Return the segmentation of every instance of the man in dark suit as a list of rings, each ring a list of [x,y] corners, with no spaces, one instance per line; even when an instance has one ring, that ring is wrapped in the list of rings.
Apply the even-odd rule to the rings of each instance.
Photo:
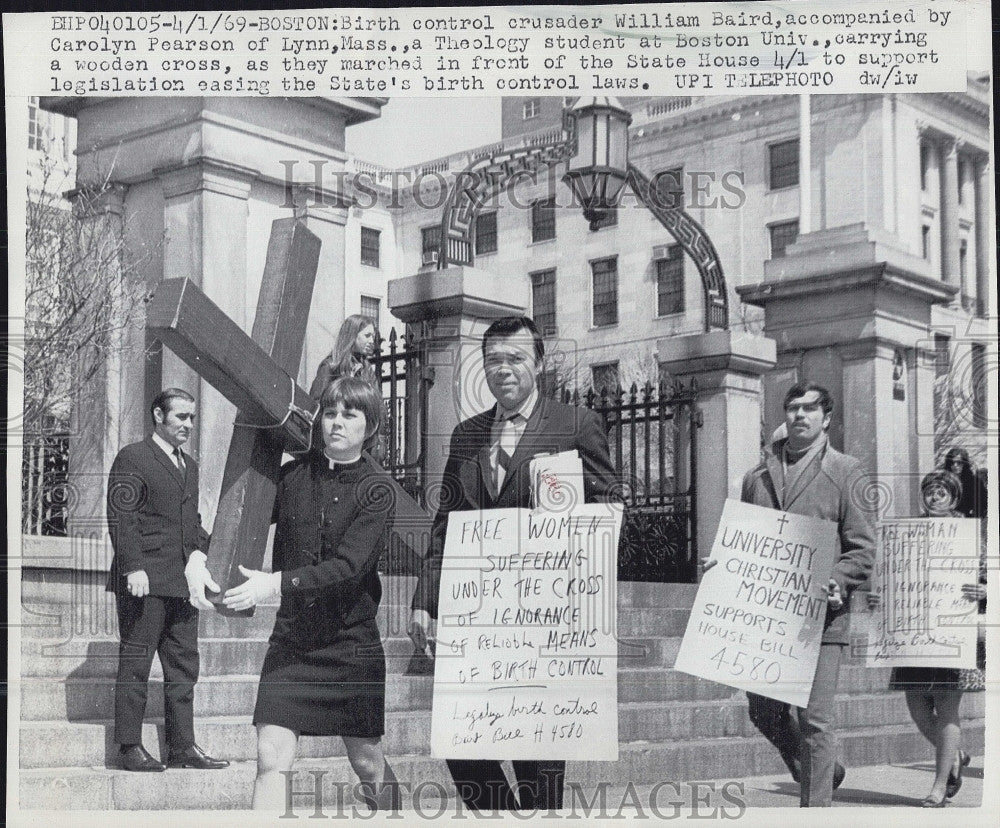
[[[831,806],[833,790],[843,781],[844,769],[836,760],[837,739],[834,730],[834,700],[843,648],[848,642],[850,593],[867,581],[874,561],[874,533],[860,496],[863,471],[860,462],[831,448],[827,437],[834,401],[826,389],[809,381],[791,386],[784,399],[787,436],[774,442],[773,453],[743,478],[742,501],[837,523],[838,539],[835,561],[827,589],[828,603],[818,664],[808,705],[794,715],[789,704],[748,692],[750,719],[775,746],[799,785],[801,807]]]
[[[224,768],[230,763],[207,756],[195,743],[193,727],[193,694],[199,671],[198,636],[198,607],[210,606],[204,598],[205,585],[218,591],[205,565],[208,536],[202,527],[198,507],[198,467],[180,448],[189,438],[195,417],[195,398],[181,389],[172,388],[162,391],[151,404],[153,431],[145,440],[123,447],[113,462],[108,485],[107,517],[114,554],[106,590],[115,592],[121,642],[115,694],[115,741],[119,745],[122,768],[132,771],[162,771],[166,768],[143,748],[141,734],[147,696],[148,679],[154,653],[158,653],[164,673],[164,705],[169,767]]]
[[[544,354],[544,342],[532,320],[524,317],[511,317],[495,321],[484,334],[482,348],[487,386],[497,402],[493,408],[460,423],[453,432],[442,483],[441,504],[434,521],[430,549],[413,598],[409,634],[418,650],[424,650],[432,636],[433,619],[437,618],[441,563],[449,512],[493,508],[525,508],[531,506],[530,460],[537,455],[577,449],[583,464],[585,501],[592,502],[617,497],[617,476],[610,459],[606,434],[599,415],[589,410],[540,398],[536,383]],[[448,760],[448,765],[462,800],[472,810],[546,810],[562,806],[565,761],[513,761],[517,790],[511,790],[498,760]]]

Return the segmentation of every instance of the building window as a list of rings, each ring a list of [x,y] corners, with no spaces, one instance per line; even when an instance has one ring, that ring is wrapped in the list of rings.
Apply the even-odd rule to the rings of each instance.
[[[936,377],[942,377],[947,375],[950,370],[950,337],[944,334],[935,333],[934,337],[935,351],[935,373]]]
[[[958,204],[963,204],[963,182],[965,179],[965,159],[959,158],[957,162],[957,190]]]
[[[771,250],[771,259],[783,258],[786,254],[786,248],[797,240],[798,232],[798,219],[790,221],[777,223],[769,226]]]
[[[362,264],[371,266],[376,268],[380,267],[380,230],[363,227],[361,229],[361,246],[360,255]]]
[[[987,412],[986,408],[987,394],[986,355],[986,345],[974,342],[971,346],[971,390],[972,416],[973,424],[978,428],[985,428],[987,423]]]
[[[477,255],[496,252],[497,248],[497,213],[494,212],[477,215],[475,233],[475,251]]]
[[[38,108],[38,97],[29,97],[28,112],[28,145],[30,150],[46,151],[45,132],[41,114]]]
[[[616,392],[619,386],[619,364],[617,361],[610,363],[591,365],[592,381],[592,387],[597,394],[606,393],[610,395]]]
[[[657,205],[667,209],[682,208],[684,204],[683,167],[679,166],[659,172],[654,178],[654,200]]]
[[[591,262],[592,272],[593,326],[598,327],[618,324],[618,286],[617,257],[612,257]]]
[[[527,98],[523,104],[523,120],[527,120],[535,118],[540,114],[541,106],[541,98]]]
[[[618,225],[618,206],[612,206],[607,210],[602,218],[595,222],[590,227],[591,231],[595,231],[606,227]]]
[[[666,257],[656,261],[657,290],[657,316],[665,316],[684,312],[685,307],[684,302],[684,261],[682,248],[675,244],[668,247]]]
[[[769,145],[769,187],[773,190],[794,186],[799,183],[799,141],[797,138]]]
[[[532,303],[533,319],[543,336],[552,336],[556,334],[556,269],[549,269],[531,273],[530,277],[532,284]]]
[[[373,320],[377,332],[380,327],[380,299],[376,297],[364,296],[361,296],[361,314]]]
[[[421,229],[421,239],[422,261],[425,265],[436,261],[440,248],[441,228],[439,224]]]
[[[545,200],[537,201],[532,205],[532,242],[536,242],[554,239],[556,235],[555,210],[555,198],[551,197]]]
[[[924,259],[929,261],[931,257],[930,244],[930,234],[931,228],[927,225],[922,225],[922,232],[921,240],[922,246],[922,256]]]
[[[929,162],[929,147],[925,142],[921,142],[919,148],[920,177],[921,191],[927,191],[927,185]]]
[[[964,286],[967,275],[967,261],[968,243],[966,239],[961,239],[959,246],[959,271],[963,286]]]

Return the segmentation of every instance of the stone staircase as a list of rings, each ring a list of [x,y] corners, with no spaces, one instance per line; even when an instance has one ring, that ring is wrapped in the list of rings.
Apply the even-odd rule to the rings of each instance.
[[[103,592],[103,575],[53,570],[27,570],[22,581],[21,677],[11,681],[10,692],[21,698],[19,798],[23,809],[236,809],[249,807],[255,767],[256,737],[250,721],[259,673],[276,607],[261,607],[252,620],[203,613],[201,624],[201,678],[196,690],[196,732],[199,744],[210,753],[233,761],[225,771],[170,770],[162,774],[133,774],[106,767],[113,758],[113,689],[117,652],[113,598]],[[781,759],[748,721],[743,693],[672,670],[696,587],[686,585],[625,583],[619,585],[619,703],[620,759],[616,762],[569,762],[566,779],[584,786],[651,785],[661,780],[732,779],[782,772]],[[400,780],[420,789],[421,803],[449,801],[456,795],[443,761],[428,756],[432,681],[430,661],[414,657],[404,633],[413,579],[387,577],[380,620],[388,661],[386,752]],[[889,670],[868,668],[850,658],[841,671],[838,714],[841,760],[849,766],[907,762],[930,758],[930,750],[910,721],[902,693],[885,691]],[[313,790],[312,771],[322,775],[325,811],[352,803],[350,791],[342,795],[335,783],[355,782],[338,738],[303,738],[300,742],[295,789]],[[144,738],[147,749],[163,755],[162,674],[154,661]],[[983,748],[984,694],[967,694],[963,703],[965,749],[978,754]],[[313,814],[313,799],[304,796],[296,806],[299,813]]]

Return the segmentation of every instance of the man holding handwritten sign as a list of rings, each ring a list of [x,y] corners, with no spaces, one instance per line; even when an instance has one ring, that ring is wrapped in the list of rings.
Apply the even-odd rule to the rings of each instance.
[[[834,548],[824,611],[803,596],[775,597],[789,607],[816,611],[824,626],[807,704],[796,703],[797,716],[793,715],[789,701],[768,691],[768,674],[759,675],[758,692],[748,692],[750,719],[777,748],[796,781],[800,781],[800,805],[804,807],[831,806],[833,789],[843,780],[844,768],[835,761],[837,742],[833,727],[834,699],[843,647],[848,643],[850,593],[868,580],[874,557],[874,538],[868,515],[860,503],[862,468],[860,462],[833,449],[826,438],[833,410],[833,398],[825,388],[813,382],[798,382],[787,391],[784,402],[787,437],[775,441],[772,454],[743,478],[742,502],[784,512],[791,523],[795,514],[833,524],[829,529],[811,530],[802,550],[828,548],[825,532],[834,531]],[[773,574],[763,568],[767,561],[761,561],[757,584],[773,589],[772,577],[803,586],[802,573]],[[720,560],[714,555],[706,564],[706,571]],[[779,523],[782,517],[772,516],[773,523]]]
[[[439,616],[439,591],[444,615],[454,615],[452,593],[442,589],[442,562],[446,536],[451,547],[454,527],[448,516],[455,512],[521,509],[532,507],[532,487],[543,476],[532,458],[576,452],[582,469],[582,495],[587,504],[614,498],[617,482],[601,420],[594,412],[540,398],[536,384],[544,354],[544,342],[533,321],[522,316],[496,320],[484,333],[482,347],[486,384],[497,402],[493,408],[460,423],[453,433],[429,552],[413,598],[409,632],[415,646],[422,651],[432,638],[433,619]],[[545,569],[545,554],[567,552],[566,538],[550,539],[537,570],[538,552],[533,547],[518,549],[522,529],[529,531],[523,517],[508,518],[519,527],[513,534],[488,520],[497,520],[490,511],[482,511],[475,555],[466,563],[466,580],[477,581],[483,593],[494,586],[488,577],[478,578],[484,553],[496,542],[507,560],[518,557],[521,568],[530,554],[532,563],[523,576],[537,579],[526,596],[507,594],[505,600],[514,618],[479,619],[480,627],[469,631],[474,636],[498,634],[498,645],[519,640],[516,633],[551,622],[553,631],[582,634],[585,625],[570,618],[520,617],[516,614],[539,596],[533,590],[554,589],[554,584],[542,584],[535,571],[568,578],[579,578],[594,561],[576,560],[563,571]],[[447,762],[462,801],[472,810],[548,809],[561,807],[565,762],[559,759],[513,761],[517,790],[511,790],[498,759],[453,758]],[[579,487],[567,485],[565,511],[553,514],[572,519],[573,494]],[[479,755],[503,757],[515,754],[499,745],[494,753],[478,745]],[[548,757],[567,756],[565,745],[552,744]],[[452,756],[463,757],[470,754],[455,744]],[[525,665],[524,674],[531,681],[531,665]],[[605,587],[605,602],[615,589]],[[607,670],[610,662],[602,662],[600,669]],[[596,671],[592,663],[580,667]]]

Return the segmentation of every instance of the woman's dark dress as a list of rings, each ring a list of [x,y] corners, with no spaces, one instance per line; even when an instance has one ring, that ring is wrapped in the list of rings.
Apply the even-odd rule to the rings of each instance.
[[[281,601],[262,671],[253,723],[279,725],[302,734],[377,737],[384,734],[385,658],[376,618],[381,592],[377,563],[392,516],[392,499],[384,476],[363,459],[331,469],[325,456],[314,454],[283,466],[275,503],[276,529],[272,570],[282,572]]]

